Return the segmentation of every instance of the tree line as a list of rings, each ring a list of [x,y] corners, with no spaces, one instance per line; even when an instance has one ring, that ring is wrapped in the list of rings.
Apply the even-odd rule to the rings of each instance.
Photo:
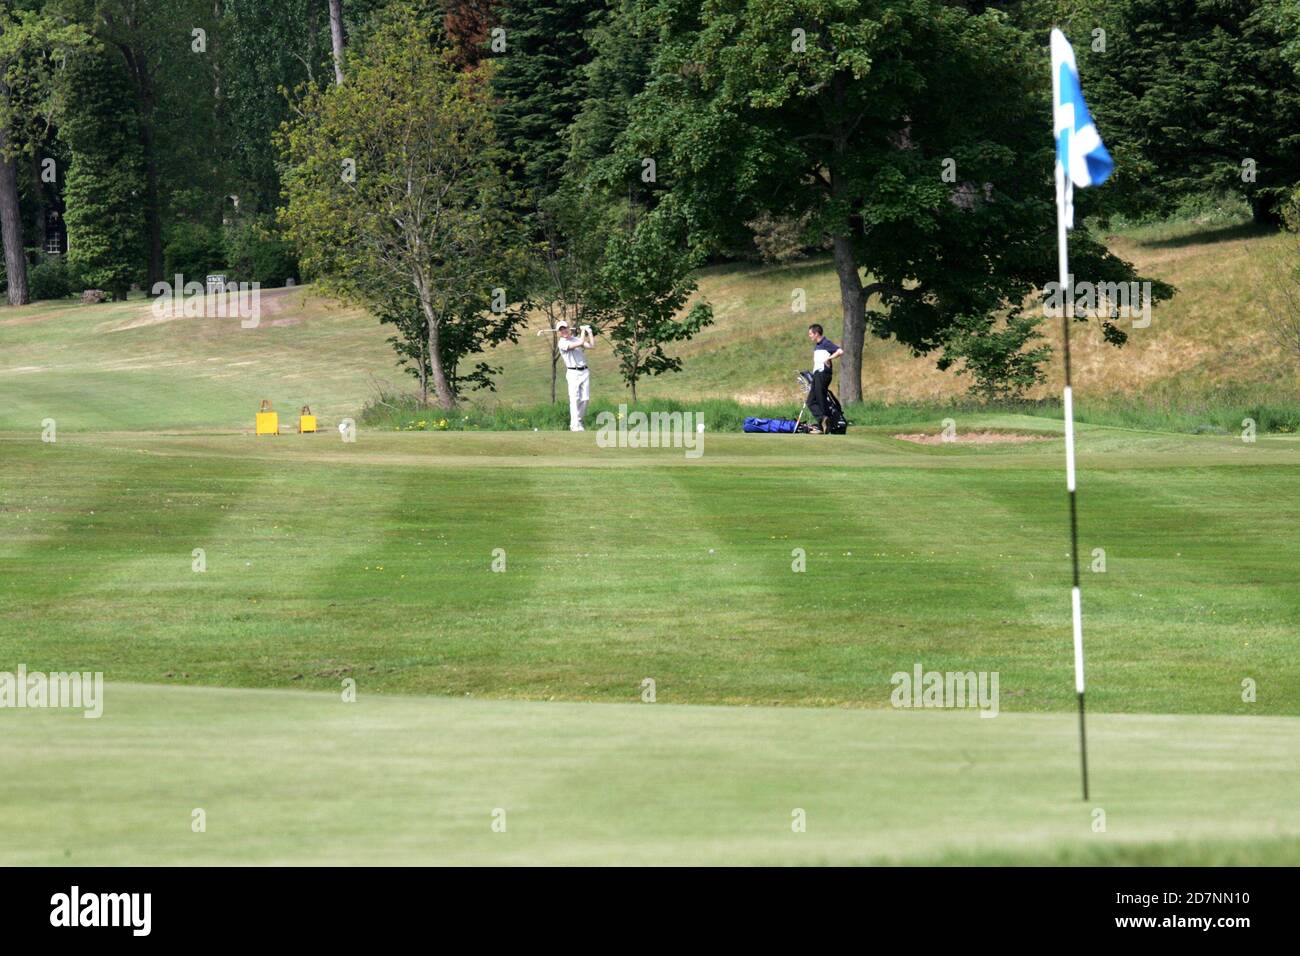
[[[1025,302],[1056,271],[1046,32],[1058,24],[1073,38],[1092,109],[1118,165],[1112,185],[1077,196],[1079,218],[1157,217],[1208,191],[1240,196],[1260,223],[1276,223],[1300,177],[1295,141],[1300,108],[1300,2],[1296,0],[712,0],[706,5],[650,0],[15,0],[0,3],[0,212],[8,302],[21,305],[35,293],[97,287],[119,298],[172,276],[221,271],[266,285],[304,277],[366,306],[391,329],[393,349],[425,399],[449,408],[471,389],[492,387],[491,347],[519,338],[528,312],[598,327],[610,340],[628,385],[681,367],[669,348],[713,321],[691,278],[702,263],[757,256],[772,244],[829,254],[839,282],[845,400],[861,398],[861,350],[870,333],[969,374],[985,395],[1014,393],[1040,380],[1047,354]],[[1083,228],[1071,244],[1075,273],[1099,283],[1143,280]],[[1122,345],[1126,331],[1103,318],[1106,339]],[[1157,299],[1174,291],[1155,281]]]

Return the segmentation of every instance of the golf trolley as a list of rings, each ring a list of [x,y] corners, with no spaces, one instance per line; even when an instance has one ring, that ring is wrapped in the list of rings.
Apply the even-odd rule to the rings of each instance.
[[[845,434],[850,423],[845,418],[841,404],[834,392],[827,388],[825,395],[826,399],[825,416],[827,423],[827,434]],[[811,394],[813,379],[813,373],[808,371],[797,372],[797,379],[804,389],[805,399],[797,420],[795,430],[800,431],[804,412],[808,410],[808,398]],[[818,422],[815,427],[821,427]]]

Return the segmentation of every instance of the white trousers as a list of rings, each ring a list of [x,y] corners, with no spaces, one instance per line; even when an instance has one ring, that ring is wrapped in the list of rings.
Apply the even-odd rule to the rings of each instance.
[[[566,369],[566,375],[570,405],[570,431],[584,431],[583,420],[589,400],[590,369]]]

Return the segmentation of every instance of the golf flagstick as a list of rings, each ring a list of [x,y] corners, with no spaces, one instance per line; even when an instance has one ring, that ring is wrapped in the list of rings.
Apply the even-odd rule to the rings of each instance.
[[[1073,641],[1075,686],[1078,704],[1080,747],[1083,799],[1087,800],[1089,795],[1085,719],[1085,691],[1081,599],[1079,567],[1073,410],[1070,345],[1070,325],[1073,319],[1073,292],[1068,269],[1068,246],[1065,210],[1066,194],[1070,187],[1065,178],[1064,171],[1058,162],[1056,171],[1058,238],[1059,287],[1064,298],[1062,305],[1064,370],[1063,409],[1065,435],[1066,475],[1070,529],[1070,551],[1072,564],[1071,613]]]
[[[1055,181],[1056,187],[1059,288],[1062,316],[1064,372],[1063,407],[1066,454],[1066,478],[1070,525],[1070,551],[1072,564],[1071,613],[1074,659],[1075,687],[1078,705],[1083,799],[1089,797],[1085,717],[1085,689],[1076,492],[1076,476],[1070,344],[1070,327],[1073,320],[1073,291],[1068,262],[1068,230],[1073,227],[1073,186],[1084,188],[1105,182],[1114,166],[1102,142],[1084,101],[1073,51],[1061,30],[1053,29],[1051,36],[1051,52],[1053,99],[1053,128],[1056,145]]]

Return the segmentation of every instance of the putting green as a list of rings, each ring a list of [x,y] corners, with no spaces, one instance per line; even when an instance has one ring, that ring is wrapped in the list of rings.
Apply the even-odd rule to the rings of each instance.
[[[548,863],[585,864],[953,862],[1300,862],[1300,721],[1289,718],[1098,715],[1090,721],[1094,798],[1080,800],[1074,719],[1067,715],[1004,714],[992,720],[957,712],[585,704],[360,696],[348,704],[337,694],[108,684],[99,721],[68,711],[1,711],[0,854],[1,864],[429,864]],[[192,811],[206,813],[206,832],[192,833]],[[792,832],[795,810],[806,814],[806,832]],[[491,827],[497,809],[504,810],[505,833]],[[1105,832],[1093,828],[1103,810]]]

